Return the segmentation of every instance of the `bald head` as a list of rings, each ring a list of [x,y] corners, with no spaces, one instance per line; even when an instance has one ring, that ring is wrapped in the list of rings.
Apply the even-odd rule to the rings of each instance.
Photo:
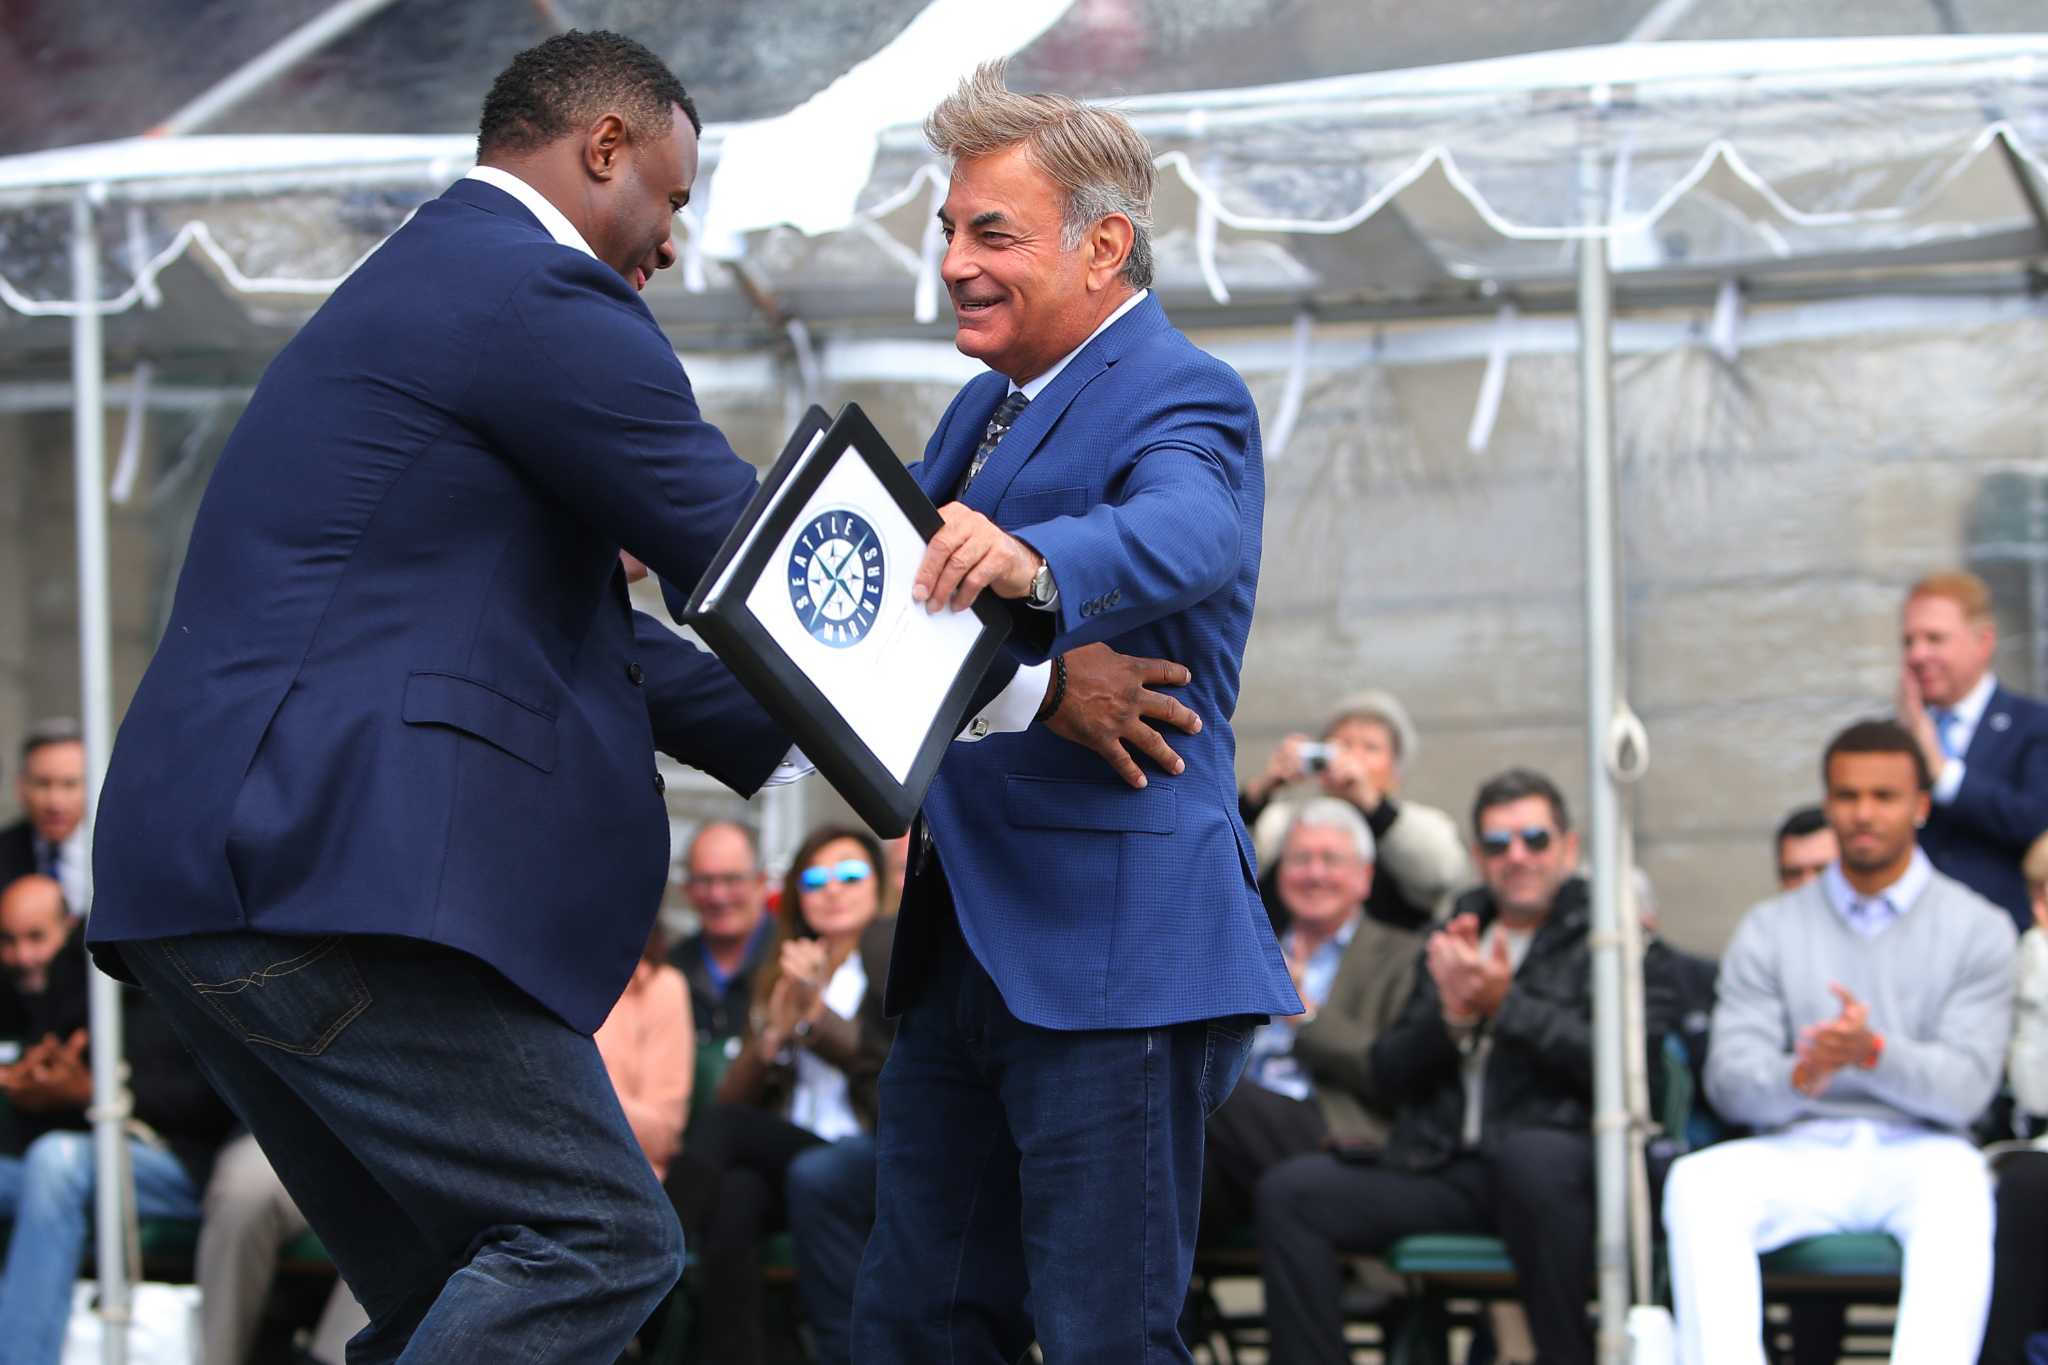
[[[23,994],[36,995],[47,989],[49,966],[70,935],[71,921],[58,881],[38,874],[17,879],[0,892],[0,968],[4,968]]]

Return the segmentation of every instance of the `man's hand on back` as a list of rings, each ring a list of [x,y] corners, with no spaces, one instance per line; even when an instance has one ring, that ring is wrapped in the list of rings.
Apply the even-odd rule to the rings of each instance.
[[[1186,667],[1172,661],[1122,655],[1102,644],[1089,644],[1064,654],[1068,682],[1062,701],[1045,723],[1055,734],[1100,754],[1128,785],[1142,789],[1148,782],[1130,749],[1150,758],[1168,773],[1178,774],[1186,767],[1159,729],[1146,722],[1153,719],[1192,735],[1201,732],[1202,720],[1187,706],[1152,687],[1186,685],[1191,677]]]

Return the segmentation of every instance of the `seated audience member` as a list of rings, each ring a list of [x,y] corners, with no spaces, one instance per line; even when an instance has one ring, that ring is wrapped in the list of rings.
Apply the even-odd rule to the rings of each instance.
[[[797,1251],[798,1291],[822,1361],[848,1359],[853,1287],[873,1212],[878,1079],[894,1030],[881,1011],[894,926],[878,919],[880,850],[874,838],[863,830],[824,828],[802,843],[787,874],[778,939],[755,976],[749,1031],[668,1184],[687,1233],[695,1233],[702,1300],[716,1308],[700,1317],[699,1356],[726,1365],[752,1365],[766,1354],[759,1261],[766,1237],[789,1225]]]
[[[621,996],[594,1038],[627,1120],[659,1180],[664,1177],[680,1147],[688,1115],[694,1071],[694,1033],[687,987],[679,971],[666,963],[662,931],[656,925]]]
[[[1257,1218],[1274,1365],[1350,1361],[1341,1322],[1341,1254],[1377,1255],[1410,1233],[1489,1232],[1506,1241],[1540,1357],[1548,1365],[1580,1365],[1594,1358],[1587,1303],[1593,1268],[1589,899],[1563,798],[1551,782],[1534,772],[1513,769],[1484,784],[1472,814],[1484,886],[1460,898],[1450,924],[1430,937],[1410,995],[1396,1022],[1368,1050],[1370,1074],[1395,1116],[1385,1151],[1365,1162],[1319,1152],[1276,1166],[1258,1183]]]
[[[1915,843],[1916,825],[1927,816],[1931,773],[1915,738],[1889,720],[1852,725],[1829,744],[1823,763],[1825,807],[1841,853],[1820,880],[1758,905],[1744,917],[1722,961],[1706,1087],[1719,1112],[1759,1133],[1680,1158],[1667,1181],[1664,1204],[1681,1360],[1696,1365],[1763,1362],[1758,1254],[1806,1237],[1839,1232],[1888,1232],[1904,1247],[1903,1285],[1891,1359],[1900,1362],[1964,1361],[1974,1354],[1982,1332],[1991,1284],[1992,1200],[1981,1157],[1961,1133],[1992,1098],[2011,1021],[2014,935],[2009,918],[1970,889],[1936,871]]]
[[[96,1166],[86,1112],[92,1101],[83,930],[68,914],[61,888],[52,877],[18,878],[0,897],[0,961],[27,1010],[29,1043],[19,1061],[0,1069],[0,1089],[28,1143],[22,1157],[0,1157],[0,1218],[14,1223],[0,1284],[0,1365],[54,1365],[58,1361],[93,1208]],[[139,1216],[197,1219],[210,1162],[234,1121],[144,992],[124,989],[122,999],[135,1131],[127,1146]]]
[[[1775,838],[1777,880],[1780,892],[1793,891],[1818,878],[1838,857],[1837,841],[1821,806],[1804,806],[1792,811],[1778,827]]]
[[[80,944],[72,943],[74,923],[65,906],[61,885],[46,875],[29,873],[0,885],[0,993],[0,1037],[20,1040],[25,1049],[51,1035],[63,1040],[86,1026],[86,957]],[[58,916],[46,915],[54,895]]]
[[[752,829],[732,821],[712,821],[699,828],[686,853],[684,895],[699,920],[699,932],[678,942],[669,959],[687,982],[692,1008],[696,1039],[736,1039],[746,1031],[753,976],[768,950],[774,928],[766,909],[767,880],[760,866],[758,840]]]
[[[200,1290],[200,1359],[208,1365],[251,1365],[266,1301],[276,1277],[281,1253],[308,1230],[308,1225],[253,1137],[243,1130],[221,1147],[205,1191],[194,1267]],[[337,1280],[314,1334],[310,1357],[322,1365],[342,1365],[346,1340],[369,1321],[345,1284]]]
[[[1362,909],[1374,875],[1374,840],[1361,814],[1351,804],[1330,797],[1306,801],[1294,814],[1279,859],[1279,893],[1290,918],[1279,942],[1307,1011],[1295,1017],[1274,1019],[1256,1029],[1241,1081],[1207,1123],[1203,1218],[1210,1227],[1229,1228],[1250,1218],[1255,1184],[1265,1171],[1288,1158],[1335,1145],[1362,1151],[1383,1146],[1391,1112],[1372,1073],[1369,1048],[1393,1023],[1412,988],[1423,935],[1365,919]]]
[[[2048,1241],[2048,1144],[2036,1141],[2036,1150],[2009,1152],[1997,1162],[1996,1225],[1993,1292],[1981,1357],[1982,1365],[2027,1365],[2030,1350],[2048,1346]],[[2016,1127],[2036,1135],[2048,1120],[2048,834],[2033,844],[2023,865],[2034,922],[2020,940],[2014,1023],[2008,1070],[2016,1111]]]
[[[67,907],[74,916],[85,912],[86,865],[82,829],[85,795],[85,763],[82,739],[75,721],[47,721],[32,728],[23,741],[16,790],[23,818],[0,830],[0,889],[25,875],[38,874],[55,878],[62,886]]]
[[[2020,930],[2030,924],[2030,908],[2019,866],[2031,844],[2048,828],[2048,705],[2005,689],[1990,670],[1998,642],[1991,596],[1983,580],[1965,572],[1933,574],[1912,587],[1903,610],[1903,651],[1896,719],[1915,739],[1933,776],[1931,808],[1918,840],[1936,869],[2004,908]]]
[[[1695,1095],[1702,1081],[1709,1044],[1717,966],[1713,960],[1679,950],[1661,937],[1661,920],[1652,885],[1640,867],[1634,871],[1635,908],[1643,934],[1642,977],[1649,1088],[1652,1118],[1662,1114],[1666,1102],[1665,1051],[1675,1045],[1683,1054],[1695,1081]]]
[[[1405,710],[1391,694],[1373,690],[1346,702],[1324,729],[1321,755],[1313,762],[1304,762],[1304,747],[1313,745],[1306,735],[1288,735],[1270,757],[1265,772],[1241,794],[1242,817],[1249,828],[1284,786],[1310,779],[1317,780],[1324,795],[1346,800],[1364,814],[1377,846],[1376,874],[1366,908],[1368,917],[1399,928],[1416,929],[1427,926],[1452,893],[1472,881],[1472,868],[1455,820],[1439,809],[1399,798],[1403,772],[1416,753],[1415,730]],[[1272,870],[1268,868],[1260,884],[1277,924],[1284,915]]]

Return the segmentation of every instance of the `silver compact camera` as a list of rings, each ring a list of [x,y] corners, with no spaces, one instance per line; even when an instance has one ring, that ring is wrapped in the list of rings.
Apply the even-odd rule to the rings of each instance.
[[[1330,743],[1314,742],[1299,746],[1298,755],[1304,771],[1311,774],[1319,774],[1327,769],[1333,752],[1333,747]]]

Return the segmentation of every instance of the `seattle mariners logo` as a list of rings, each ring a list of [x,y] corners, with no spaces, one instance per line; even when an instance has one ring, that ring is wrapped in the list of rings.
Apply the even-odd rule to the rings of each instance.
[[[860,642],[873,626],[881,599],[884,579],[884,557],[874,529],[859,515],[843,508],[818,513],[802,532],[790,554],[788,576],[792,603],[799,620],[817,641],[834,648],[847,648]]]

